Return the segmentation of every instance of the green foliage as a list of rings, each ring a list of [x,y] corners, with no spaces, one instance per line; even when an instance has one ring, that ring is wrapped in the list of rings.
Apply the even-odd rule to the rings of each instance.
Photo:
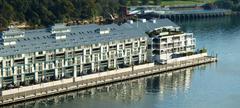
[[[108,71],[109,70],[115,70],[117,68],[113,67],[109,67]]]
[[[206,53],[207,51],[207,49],[205,48],[203,48],[198,51],[201,53]]]
[[[194,55],[194,52],[187,52],[186,55],[189,56]]]
[[[175,2],[179,0],[0,0],[0,28],[6,27],[12,22],[27,22],[27,23],[32,25],[33,26],[46,26],[50,25],[54,23],[65,22],[67,22],[75,20],[82,20],[86,19],[89,20],[93,20],[98,16],[103,16],[104,18],[109,17],[114,14],[119,14],[123,12],[119,11],[121,7],[123,7],[127,5],[159,5],[160,3],[167,2]],[[240,10],[239,6],[237,5],[231,6],[234,4],[239,4],[239,0],[218,0],[215,4],[220,6],[221,7],[227,8],[231,7],[236,10]],[[183,1],[192,1],[196,2],[201,0],[180,0]]]
[[[229,0],[219,0],[214,3],[214,4],[218,6],[219,8],[228,9],[232,8],[233,6],[233,1]]]
[[[219,8],[228,9],[232,9],[234,11],[240,11],[240,0],[218,0],[213,3]]]
[[[125,2],[125,0],[75,0],[0,0],[0,23],[1,23],[0,27],[6,27],[9,23],[14,21],[21,22],[27,22],[33,25],[42,25],[46,26],[50,24],[61,22],[69,21],[79,19],[91,19],[96,17],[97,16],[106,16],[110,14],[117,13],[118,13],[119,8],[121,2],[123,6]]]

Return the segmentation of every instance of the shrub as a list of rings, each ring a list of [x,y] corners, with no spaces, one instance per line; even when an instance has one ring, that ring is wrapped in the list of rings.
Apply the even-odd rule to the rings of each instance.
[[[207,49],[205,48],[203,48],[198,51],[201,53],[206,53],[207,51]]]

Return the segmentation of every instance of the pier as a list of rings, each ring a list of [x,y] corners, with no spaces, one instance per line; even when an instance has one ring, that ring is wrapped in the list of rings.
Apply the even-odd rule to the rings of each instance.
[[[191,59],[183,61],[178,61],[171,63],[163,65],[154,65],[153,63],[149,63],[130,67],[121,69],[104,72],[80,77],[74,78],[65,79],[61,81],[57,81],[30,86],[23,89],[19,88],[2,91],[0,99],[0,105],[4,105],[23,101],[54,95],[63,93],[71,91],[85,89],[93,87],[100,86],[116,82],[119,82],[131,79],[147,76],[176,70],[194,66],[215,62],[217,61],[217,57],[208,56],[204,56],[206,57],[201,57],[193,59]]]
[[[139,16],[142,17],[147,18],[151,17],[164,19],[165,18],[167,18],[173,20],[188,20],[201,19],[213,17],[221,17],[231,15],[231,10],[219,9],[215,9],[211,10],[178,10],[166,11],[158,12],[158,11],[145,14]]]
[[[234,13],[231,10],[225,9],[214,8],[206,9],[201,5],[197,6],[186,6],[168,7],[154,6],[150,6],[146,5],[148,6],[130,6],[128,12],[127,10],[126,15],[137,15],[141,18],[145,18],[149,19],[154,18],[158,18],[162,19],[167,18],[173,20],[185,20],[196,19],[200,19],[212,17],[221,17],[231,15]]]

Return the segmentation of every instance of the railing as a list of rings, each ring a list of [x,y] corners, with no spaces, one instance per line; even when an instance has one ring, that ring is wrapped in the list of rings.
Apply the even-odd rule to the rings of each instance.
[[[164,14],[162,15],[175,14],[201,14],[210,13],[208,14],[215,13],[227,13],[231,12],[231,10],[219,9],[215,9],[213,10],[185,10],[179,11],[181,10],[176,11],[172,10],[164,11],[164,13],[159,13],[158,11],[154,11],[155,13]]]

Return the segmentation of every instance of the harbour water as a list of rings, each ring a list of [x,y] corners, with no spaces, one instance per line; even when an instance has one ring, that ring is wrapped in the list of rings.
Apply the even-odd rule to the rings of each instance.
[[[240,50],[240,20],[236,17],[224,17],[220,18],[216,18],[195,20],[178,23],[183,29],[185,31],[194,33],[197,41],[197,48],[207,48],[210,54],[218,54],[219,61],[216,63],[190,68],[144,78],[113,84],[107,86],[89,89],[89,90],[71,92],[69,93],[35,100],[14,104],[9,106],[5,106],[5,108],[68,108],[227,108],[237,108],[240,104],[240,64],[239,60]]]

